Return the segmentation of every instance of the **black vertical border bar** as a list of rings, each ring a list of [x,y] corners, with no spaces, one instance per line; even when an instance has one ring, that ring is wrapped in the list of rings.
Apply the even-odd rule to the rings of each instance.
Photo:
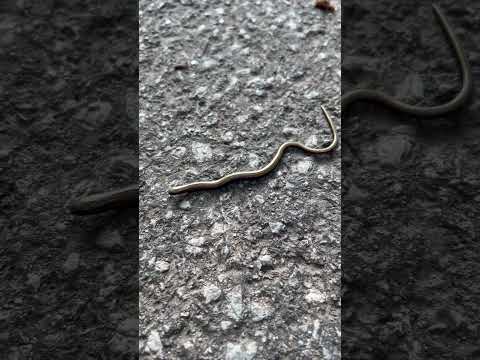
[[[0,61],[2,68],[0,83],[0,289],[2,300],[0,307],[0,359],[138,359],[138,205],[130,198],[129,208],[123,207],[92,215],[73,215],[68,204],[87,195],[138,184],[138,2],[129,0],[16,1],[7,1],[0,3]]]
[[[445,103],[454,98],[461,88],[462,78],[458,62],[432,6],[436,5],[442,11],[464,49],[471,68],[474,92],[457,111],[428,118],[403,113],[371,101],[358,101],[342,108],[342,359],[479,359],[480,355],[479,332],[480,282],[479,203],[480,106],[475,85],[480,82],[480,70],[478,66],[478,40],[480,5],[472,1],[404,1],[400,2],[355,0],[343,3],[342,34],[342,105],[346,105],[346,94],[355,89],[364,88],[381,91],[407,103],[428,106]]]

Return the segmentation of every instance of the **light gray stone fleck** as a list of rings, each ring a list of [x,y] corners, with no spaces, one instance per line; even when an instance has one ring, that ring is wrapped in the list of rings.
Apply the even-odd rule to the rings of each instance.
[[[185,248],[186,253],[193,255],[198,255],[202,253],[203,251],[204,250],[200,247],[196,246],[187,245]]]
[[[225,321],[221,321],[220,326],[223,331],[225,331],[229,329],[231,327],[232,323],[231,321],[223,320]]]
[[[200,66],[202,71],[206,71],[210,70],[214,68],[218,65],[218,62],[216,60],[212,59],[205,59],[201,64]]]
[[[217,222],[216,224],[215,222],[211,229],[211,235],[213,236],[217,236],[225,233],[226,227],[224,224],[220,223]]]
[[[297,162],[295,166],[295,171],[298,173],[303,174],[307,174],[310,169],[311,169],[312,165],[312,161],[310,160],[301,160]]]
[[[253,169],[257,168],[260,164],[260,159],[257,154],[251,153],[248,155],[249,159],[248,157],[249,166]]]
[[[66,273],[74,271],[78,268],[80,260],[80,256],[78,253],[74,252],[70,254],[69,255],[63,265],[63,266],[64,269]]]
[[[185,210],[189,210],[191,207],[191,205],[189,201],[187,200],[182,200],[179,205],[180,209]]]
[[[326,294],[318,289],[312,287],[306,295],[305,298],[308,303],[322,303],[326,302],[327,299]]]
[[[309,100],[320,98],[320,92],[315,90],[310,90],[305,94],[305,98]]]
[[[242,291],[241,286],[236,286],[227,294],[228,308],[227,313],[231,318],[235,320],[239,320],[243,318],[243,311],[244,307],[242,295]]]
[[[299,136],[300,134],[300,129],[292,127],[284,127],[282,131],[283,135],[288,136]]]
[[[258,194],[259,195],[255,195],[254,199],[255,197],[255,199],[259,204],[263,204],[265,201],[264,197],[262,195]]]
[[[261,267],[271,266],[273,264],[273,260],[271,256],[271,255],[266,254],[264,255],[260,255],[258,259],[261,265]]]
[[[257,351],[257,346],[256,342],[249,340],[244,340],[238,343],[227,343],[225,356],[225,360],[249,360],[253,359],[256,355]]]
[[[170,264],[168,262],[161,260],[160,260],[156,262],[155,265],[156,270],[163,273],[168,271],[170,267]]]
[[[157,330],[153,330],[149,334],[145,349],[147,353],[160,355],[163,351],[163,347],[159,332]]]
[[[270,229],[273,234],[278,234],[285,230],[285,225],[281,222],[271,222],[269,225]]]
[[[27,275],[27,284],[31,286],[35,291],[39,289],[41,278],[38,274],[32,273]]]
[[[234,138],[233,132],[232,131],[228,131],[222,135],[222,139],[224,143],[228,143],[227,144],[232,142]]]
[[[193,142],[192,145],[192,150],[194,158],[196,161],[201,163],[210,160],[212,157],[212,151],[210,146],[211,145],[198,142]]]
[[[259,302],[252,302],[250,306],[250,310],[252,315],[252,320],[256,322],[261,321],[268,318],[272,315],[273,311],[273,308],[268,304],[263,303]]]
[[[247,115],[240,115],[236,117],[236,122],[242,124],[246,122],[248,120],[249,116]]]
[[[207,240],[203,237],[194,237],[189,239],[188,242],[190,245],[199,247],[204,245],[206,241]]]
[[[208,284],[203,287],[202,292],[204,297],[207,304],[215,301],[219,299],[222,293],[221,289],[214,284]]]

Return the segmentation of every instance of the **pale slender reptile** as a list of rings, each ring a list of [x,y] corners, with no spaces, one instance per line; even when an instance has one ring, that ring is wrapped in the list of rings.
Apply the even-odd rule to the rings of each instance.
[[[341,101],[343,111],[353,102],[364,101],[377,102],[403,113],[423,117],[432,117],[442,115],[455,110],[462,106],[467,100],[472,88],[472,84],[470,68],[463,50],[450,26],[446,18],[438,7],[433,4],[433,8],[455,52],[461,68],[463,84],[461,90],[454,99],[444,104],[430,107],[424,107],[406,104],[387,95],[377,91],[362,89],[354,90],[342,96]],[[285,150],[289,147],[297,147],[309,153],[315,154],[329,152],[336,146],[337,142],[336,133],[329,116],[322,106],[322,109],[327,119],[334,138],[331,144],[323,149],[313,149],[296,142],[287,142],[281,145],[270,162],[265,166],[258,170],[238,172],[227,175],[217,180],[195,182],[185,185],[172,187],[167,191],[172,195],[201,190],[216,189],[234,180],[254,178],[260,177],[266,175],[276,167],[280,161]]]
[[[308,153],[317,154],[330,152],[336,146],[338,141],[335,127],[328,113],[325,108],[321,106],[322,111],[327,120],[328,125],[332,135],[332,140],[330,144],[323,148],[312,148],[298,142],[290,141],[284,143],[278,148],[271,161],[266,165],[260,169],[257,170],[237,172],[229,174],[217,180],[195,182],[181,186],[171,187],[168,191],[171,195],[202,190],[215,189],[225,185],[230,182],[235,180],[256,178],[261,177],[269,173],[274,169],[275,169],[281,160],[286,149],[290,147],[294,147],[299,148]]]
[[[420,117],[433,117],[443,115],[459,109],[468,99],[472,90],[472,80],[470,67],[463,49],[446,18],[438,6],[433,5],[433,9],[453,49],[461,69],[462,81],[462,88],[454,98],[446,103],[437,106],[425,107],[406,104],[387,95],[377,91],[362,89],[350,91],[341,97],[342,111],[346,110],[350,104],[359,101],[365,101],[376,102],[403,113]],[[319,149],[310,148],[298,142],[286,142],[279,147],[270,163],[258,170],[239,172],[227,175],[217,180],[196,182],[180,186],[173,187],[168,190],[170,194],[178,194],[188,192],[218,188],[234,180],[250,178],[256,178],[266,175],[276,167],[281,160],[283,154],[288,147],[296,147],[313,154],[330,152],[337,145],[337,137],[335,129],[327,112],[322,106],[323,111],[333,135],[333,140],[327,147]],[[90,214],[121,207],[138,206],[138,185],[131,186],[106,193],[96,194],[82,197],[72,202],[71,211],[78,214]]]

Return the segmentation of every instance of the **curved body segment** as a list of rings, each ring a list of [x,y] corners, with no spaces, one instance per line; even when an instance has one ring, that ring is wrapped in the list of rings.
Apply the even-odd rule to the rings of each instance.
[[[210,181],[203,181],[195,182],[184,185],[172,187],[168,190],[169,194],[173,195],[195,191],[215,189],[227,184],[235,180],[248,179],[261,177],[269,173],[274,169],[275,169],[281,160],[285,151],[290,147],[299,148],[308,153],[315,154],[327,153],[334,149],[338,141],[336,130],[331,118],[325,108],[321,106],[322,111],[326,118],[332,135],[332,141],[327,147],[321,148],[312,148],[298,142],[289,141],[284,143],[278,148],[270,162],[260,169],[256,170],[236,172],[227,175],[219,179]]]
[[[446,103],[440,105],[428,107],[410,105],[402,102],[390,96],[378,91],[363,89],[354,90],[343,95],[341,100],[342,104],[342,111],[346,110],[350,104],[359,101],[367,101],[380,103],[397,111],[407,114],[426,118],[431,117],[440,116],[458,109],[465,104],[468,99],[472,89],[472,79],[471,70],[464,51],[444,14],[437,5],[433,5],[433,9],[448,39],[460,65],[462,80],[462,88],[454,98]]]

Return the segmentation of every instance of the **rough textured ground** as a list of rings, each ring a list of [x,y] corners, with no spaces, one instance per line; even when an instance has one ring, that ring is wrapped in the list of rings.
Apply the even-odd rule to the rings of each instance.
[[[342,355],[347,359],[480,359],[479,328],[480,271],[478,234],[480,230],[479,196],[480,104],[476,90],[470,102],[460,112],[426,121],[399,114],[371,104],[356,104],[342,118],[343,139],[342,160],[342,271]],[[365,87],[383,90],[409,103],[440,104],[452,98],[461,86],[458,65],[432,11],[431,2],[405,1],[362,1],[344,4],[343,43],[342,90]],[[480,82],[478,35],[480,8],[478,2],[464,1],[438,1],[464,46],[471,63],[475,89]]]
[[[138,75],[136,6],[132,6],[126,1],[105,1],[100,8],[96,1],[73,1],[66,5],[53,2],[5,1],[1,3],[0,26],[0,45],[2,72],[0,87],[0,289],[2,296],[0,307],[0,358],[10,360],[23,359],[66,359],[133,358],[137,352],[138,284],[138,227],[136,210],[83,217],[72,216],[65,206],[70,198],[137,181],[137,79]]]
[[[207,359],[296,359],[300,358],[340,359],[340,160],[338,150],[329,155],[313,157],[294,151],[289,152],[276,172],[263,179],[232,184],[221,190],[173,197],[167,195],[167,186],[200,179],[212,179],[232,170],[256,168],[268,161],[277,147],[289,138],[319,146],[331,139],[319,106],[324,103],[339,124],[340,76],[340,7],[333,15],[314,8],[310,1],[164,1],[142,0],[140,4],[140,165],[141,176],[140,231],[140,348],[144,359],[202,358]]]

